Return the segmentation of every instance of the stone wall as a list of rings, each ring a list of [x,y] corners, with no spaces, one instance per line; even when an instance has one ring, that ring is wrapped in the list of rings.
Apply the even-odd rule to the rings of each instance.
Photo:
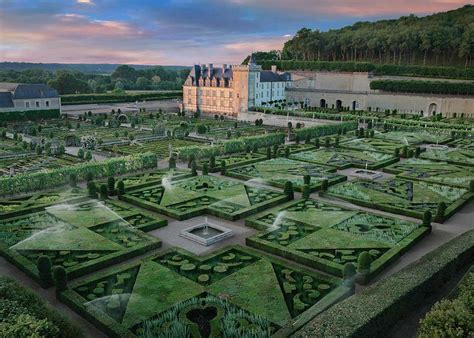
[[[295,71],[295,80],[293,84],[293,88],[287,89],[287,101],[303,101],[310,106],[316,106],[320,107],[324,105],[329,108],[335,108],[339,105],[343,107],[347,107],[351,110],[374,110],[384,111],[388,109],[406,113],[429,115],[435,113],[441,113],[445,116],[453,116],[456,112],[457,116],[463,113],[467,117],[474,117],[474,97],[470,96],[437,95],[427,94],[390,93],[370,90],[370,82],[374,80],[389,79],[420,80],[420,78],[381,76],[373,76],[368,73],[324,72]],[[425,78],[422,80],[439,81],[449,81],[441,79],[429,79]],[[460,80],[449,80],[453,82],[464,82]]]

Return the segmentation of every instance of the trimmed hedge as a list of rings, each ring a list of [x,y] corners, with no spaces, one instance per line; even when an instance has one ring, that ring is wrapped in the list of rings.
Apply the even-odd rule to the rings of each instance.
[[[337,304],[314,319],[301,330],[294,335],[300,337],[376,337],[383,336],[386,329],[404,316],[409,314],[425,301],[427,295],[444,284],[451,276],[474,260],[474,230],[471,230],[427,254],[418,261],[413,263],[391,276],[378,282],[359,293]]]
[[[459,83],[432,81],[417,81],[413,80],[409,81],[391,80],[376,80],[370,82],[370,88],[373,90],[379,90],[387,92],[410,93],[444,94],[455,95],[474,95],[474,83]]]
[[[43,119],[60,118],[60,109],[51,109],[49,110],[36,110],[20,111],[4,112],[0,112],[0,122],[11,121],[32,120]]]
[[[306,61],[284,60],[264,60],[259,62],[264,69],[269,70],[271,65],[275,65],[281,70],[299,70],[322,71],[364,72],[371,72],[377,75],[412,76],[416,76],[436,78],[447,78],[474,79],[474,68],[454,67],[438,67],[411,65],[376,64],[364,62],[343,62],[321,61]]]
[[[99,162],[89,162],[57,169],[45,170],[33,173],[29,173],[17,174],[12,177],[8,177],[0,178],[0,193],[4,195],[38,190],[68,184],[70,175],[74,173],[79,180],[85,180],[87,173],[92,173],[95,178],[119,175],[140,170],[154,168],[157,162],[157,155],[149,152],[140,154],[114,158]]]
[[[34,332],[49,337],[79,338],[83,337],[81,330],[58,312],[48,307],[45,301],[32,291],[21,286],[11,279],[0,276],[0,336],[10,336],[25,334],[33,334],[32,328],[38,329],[41,326],[41,332]],[[14,326],[17,326],[16,331]]]
[[[357,122],[343,122],[341,123],[335,124],[323,125],[300,129],[295,130],[295,134],[299,136],[301,140],[302,139],[306,139],[306,137],[314,138],[324,136],[336,134],[340,131],[344,130],[348,131],[357,129]]]
[[[212,146],[189,146],[177,148],[180,159],[185,160],[189,159],[192,155],[195,159],[208,158],[225,154],[229,154],[245,152],[248,145],[252,150],[254,147],[261,148],[275,145],[284,144],[285,134],[281,133],[274,133],[257,136],[242,137],[238,139],[226,141],[220,144]]]
[[[89,94],[67,95],[61,96],[62,104],[67,105],[79,104],[100,103],[127,102],[133,102],[143,100],[161,100],[178,98],[182,97],[182,91],[177,91],[175,92],[165,92],[151,93],[129,94]]]

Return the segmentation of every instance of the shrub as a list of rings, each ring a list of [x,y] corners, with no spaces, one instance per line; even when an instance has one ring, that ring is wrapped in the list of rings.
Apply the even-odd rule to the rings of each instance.
[[[124,180],[120,180],[119,182],[118,180],[117,187],[119,196],[121,196],[125,194],[125,185],[123,181]]]
[[[74,188],[75,187],[77,186],[77,175],[73,173],[72,172],[69,176],[69,182],[70,186]]]
[[[272,156],[271,149],[270,147],[267,147],[267,152],[266,150],[267,155],[267,159],[271,159]]]
[[[202,170],[202,175],[208,175],[208,165],[205,161],[205,163],[203,163]]]
[[[421,152],[421,148],[420,147],[416,147],[415,150],[415,157],[417,158],[419,157]]]
[[[453,300],[442,300],[436,303],[423,319],[420,322],[420,327],[417,336],[421,338],[442,337],[471,337],[474,335],[473,314],[467,305],[460,299]]]
[[[305,199],[309,199],[310,197],[310,186],[308,184],[304,184],[302,188],[302,198]]]
[[[43,255],[41,255],[37,260],[37,267],[39,275],[40,280],[44,283],[45,286],[50,285],[51,285],[53,281],[52,276],[52,265],[49,256]]]
[[[226,174],[226,164],[225,160],[222,160],[221,163],[221,174],[224,175]]]
[[[111,177],[108,177],[107,183],[107,187],[109,192],[112,193],[115,191],[115,178],[113,176],[109,176]]]
[[[400,148],[395,148],[394,151],[394,157],[400,157]]]
[[[285,184],[284,188],[284,192],[290,199],[294,199],[294,190],[293,185],[291,181],[286,181]]]
[[[311,141],[311,137],[308,133],[308,135],[306,135],[305,140],[305,144],[309,144]]]
[[[387,92],[421,93],[432,94],[466,95],[474,95],[474,85],[471,83],[457,83],[443,81],[443,82],[436,81],[394,80],[375,80],[370,82],[370,88],[374,90],[381,90]]]
[[[310,185],[311,180],[311,176],[307,174],[303,176],[303,180],[305,185]]]
[[[191,172],[193,176],[197,176],[197,167],[196,160],[193,160],[191,163]]]
[[[314,142],[316,148],[319,149],[320,147],[320,142],[319,138],[316,138]]]
[[[287,146],[285,149],[285,156],[287,159],[290,155],[290,150]]]
[[[295,143],[298,144],[300,143],[300,138],[298,134],[296,134],[295,139]]]
[[[205,134],[207,131],[207,129],[205,125],[201,124],[200,123],[197,127],[197,130],[198,134]]]
[[[370,254],[366,251],[364,251],[360,253],[357,260],[358,266],[358,272],[365,274],[370,272],[370,267],[372,260]]]
[[[88,193],[89,197],[96,198],[97,196],[97,187],[95,183],[96,182],[91,181],[87,183],[87,185]]]
[[[216,164],[215,160],[215,156],[211,156],[209,161],[209,165],[211,169],[214,169]]]
[[[407,158],[408,156],[408,148],[405,144],[402,148],[401,156],[404,158]]]
[[[474,180],[471,180],[469,184],[469,188],[470,192],[474,193]]]
[[[445,212],[447,207],[445,203],[446,202],[440,202],[438,205],[437,209],[436,218],[437,221],[441,222],[443,221],[445,216]]]
[[[169,163],[169,169],[175,169],[176,167],[176,158],[172,156],[171,158],[170,156]]]
[[[53,272],[56,289],[57,292],[61,292],[67,290],[68,286],[67,285],[68,280],[67,273],[64,267],[60,266],[56,266]]]
[[[354,277],[356,273],[356,268],[354,264],[352,263],[346,263],[343,268],[343,276],[346,280],[347,279]]]
[[[432,216],[430,211],[428,210],[426,210],[423,215],[423,226],[427,227],[431,227],[431,222]]]
[[[327,179],[323,179],[325,180],[322,180],[321,185],[321,191],[327,191],[329,183]]]
[[[77,156],[78,158],[83,159],[84,157],[84,151],[81,147],[78,151]]]
[[[87,172],[86,175],[86,181],[89,182],[93,181],[94,177],[95,176],[91,173],[93,172]]]
[[[106,199],[108,195],[108,191],[107,186],[106,184],[101,184],[99,188],[100,198],[102,199]]]

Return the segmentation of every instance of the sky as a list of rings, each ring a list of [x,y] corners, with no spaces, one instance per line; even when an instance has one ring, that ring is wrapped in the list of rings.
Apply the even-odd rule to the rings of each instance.
[[[450,0],[247,0],[5,0],[0,0],[0,61],[56,63],[99,63],[181,65],[191,65],[195,63],[239,63],[253,51],[263,51],[282,48],[283,43],[303,27],[324,31],[342,27],[358,21],[371,21],[384,18],[396,18],[403,15],[415,14],[420,16],[461,7],[471,1]]]

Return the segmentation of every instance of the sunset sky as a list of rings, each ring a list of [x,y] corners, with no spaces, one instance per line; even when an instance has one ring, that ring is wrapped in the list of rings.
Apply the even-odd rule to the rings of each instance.
[[[375,20],[382,18],[394,18],[411,13],[421,15],[458,8],[471,2],[458,0],[380,0],[376,1],[350,0],[150,0],[63,0],[53,1],[17,0],[0,0],[0,61],[79,63],[109,63],[187,65],[195,63],[239,63],[250,51],[280,49],[283,43],[301,27],[324,30],[341,27],[359,21]]]

